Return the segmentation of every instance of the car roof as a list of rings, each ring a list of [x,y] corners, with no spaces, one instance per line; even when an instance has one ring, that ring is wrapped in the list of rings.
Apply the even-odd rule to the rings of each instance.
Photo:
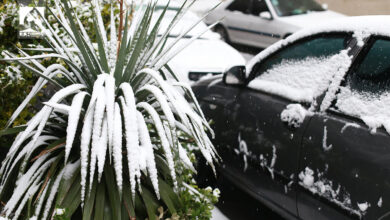
[[[272,53],[289,44],[297,40],[314,35],[322,33],[343,32],[350,33],[354,33],[354,36],[358,38],[365,38],[366,36],[375,35],[390,37],[390,15],[378,15],[376,16],[367,16],[345,17],[339,19],[335,19],[331,21],[325,22],[314,27],[305,28],[291,35],[291,36],[272,45],[261,52],[248,62],[247,67],[247,74],[251,74],[250,73],[254,65]]]
[[[337,19],[321,24],[316,27],[308,29],[303,29],[302,32],[307,32],[311,30],[318,32],[335,31],[353,32],[356,31],[364,31],[370,34],[376,34],[390,36],[390,15],[377,15],[373,16],[365,16],[345,17]]]

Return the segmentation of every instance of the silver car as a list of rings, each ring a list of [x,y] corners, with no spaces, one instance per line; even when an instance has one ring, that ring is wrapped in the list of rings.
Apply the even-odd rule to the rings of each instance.
[[[256,47],[265,48],[279,40],[283,39],[302,28],[316,25],[320,22],[325,22],[335,18],[343,17],[344,15],[328,10],[325,5],[321,5],[313,0],[226,0],[214,11],[206,18],[206,23],[211,24],[223,18],[222,22],[216,26],[215,31],[219,33],[227,42],[237,43]]]

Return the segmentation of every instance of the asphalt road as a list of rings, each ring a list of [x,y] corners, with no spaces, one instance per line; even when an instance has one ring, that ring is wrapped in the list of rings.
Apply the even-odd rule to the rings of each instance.
[[[255,48],[247,46],[235,44],[230,45],[232,46],[241,53],[247,62],[251,59],[256,55],[262,51],[264,49],[259,48]]]

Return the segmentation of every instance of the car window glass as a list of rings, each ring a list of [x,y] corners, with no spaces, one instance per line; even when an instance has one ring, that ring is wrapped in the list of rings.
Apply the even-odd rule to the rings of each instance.
[[[345,84],[341,86],[334,107],[339,111],[348,115],[360,118],[364,121],[371,127],[378,127],[382,125],[386,127],[384,123],[390,121],[390,40],[384,39],[377,39],[372,41],[372,44],[366,54],[360,59],[358,59],[358,65],[352,69],[350,74],[346,78]],[[390,124],[387,124],[388,128],[390,132]]]
[[[325,9],[319,4],[314,0],[271,0],[271,3],[274,8],[276,12],[279,16],[286,16],[299,15],[317,11],[324,11]]]
[[[249,13],[250,11],[250,6],[251,0],[237,0],[235,1],[234,1],[229,5],[227,9],[231,11],[239,11],[243,13]]]
[[[258,16],[259,16],[261,12],[265,12],[269,11],[268,7],[265,1],[266,0],[253,0],[252,14]]]
[[[286,47],[270,56],[253,68],[257,77],[248,84],[249,88],[266,90],[266,92],[281,96],[297,102],[311,102],[325,91],[329,84],[331,79],[345,58],[349,59],[348,55],[343,55],[339,52],[347,48],[349,37],[348,35],[333,35],[329,36],[319,36],[301,41]]]

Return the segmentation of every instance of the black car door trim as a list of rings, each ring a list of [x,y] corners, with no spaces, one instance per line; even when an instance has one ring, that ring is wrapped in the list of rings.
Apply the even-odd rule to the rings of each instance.
[[[280,39],[281,39],[281,35],[277,34],[269,33],[265,32],[261,32],[247,29],[231,26],[228,26],[228,29],[238,31],[250,33],[259,35],[264,36]]]

